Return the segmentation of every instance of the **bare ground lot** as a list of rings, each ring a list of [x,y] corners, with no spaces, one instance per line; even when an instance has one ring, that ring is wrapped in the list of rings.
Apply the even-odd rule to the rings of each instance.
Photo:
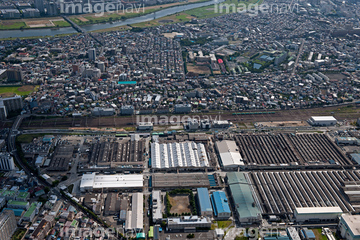
[[[185,195],[181,195],[169,196],[170,203],[172,206],[170,212],[171,213],[179,214],[186,213],[191,213],[189,198],[189,195],[187,194]]]
[[[188,72],[190,72],[200,74],[211,74],[211,71],[209,67],[205,66],[199,66],[189,65],[187,66]]]
[[[263,126],[272,127],[290,127],[305,126],[309,126],[309,124],[305,121],[277,121],[275,122],[257,122]]]

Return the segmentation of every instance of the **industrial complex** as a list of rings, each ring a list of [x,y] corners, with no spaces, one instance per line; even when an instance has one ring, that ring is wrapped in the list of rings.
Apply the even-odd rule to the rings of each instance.
[[[360,186],[360,156],[359,141],[360,133],[356,130],[343,131],[338,129],[338,123],[313,127],[305,131],[291,130],[241,131],[232,126],[204,134],[200,128],[191,127],[186,130],[157,132],[144,126],[152,125],[141,122],[144,128],[130,134],[108,132],[100,135],[86,134],[82,135],[46,135],[21,145],[29,162],[35,166],[48,184],[54,185],[59,181],[58,188],[70,202],[85,208],[104,222],[129,238],[166,240],[170,238],[187,239],[193,237],[199,239],[237,239],[240,229],[255,227],[276,229],[277,233],[261,233],[262,240],[326,240],[318,236],[325,236],[329,240],[335,240],[333,234],[341,239],[359,240]],[[16,220],[24,222],[33,221],[43,208],[52,209],[50,205],[42,207],[39,197],[33,202],[32,196],[43,196],[46,189],[38,189],[30,194],[19,187],[8,189],[0,190],[0,206],[14,211]],[[75,218],[56,204],[57,196],[52,196],[50,200],[62,216]],[[70,228],[77,228],[82,221],[66,220],[65,224]],[[23,183],[21,175],[8,181]],[[185,106],[179,106],[180,111],[186,111]],[[314,116],[313,121],[324,119]],[[197,124],[190,119],[191,124]]]

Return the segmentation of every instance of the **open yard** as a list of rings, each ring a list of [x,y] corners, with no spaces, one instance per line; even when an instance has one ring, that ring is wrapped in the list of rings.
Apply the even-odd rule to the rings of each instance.
[[[57,27],[68,27],[71,25],[62,18],[57,17],[55,18],[32,18],[26,19],[6,20],[1,20],[0,23],[0,30],[14,30],[19,29],[38,28],[47,28],[52,27],[50,28]]]
[[[161,18],[154,20],[151,21],[134,24],[130,25],[133,27],[140,27],[142,28],[147,27],[151,27],[161,25],[171,24],[179,22],[183,22],[190,21],[193,17],[187,14],[183,13],[179,13],[172,15]]]
[[[15,94],[22,96],[30,94],[38,88],[38,86],[30,85],[25,85],[21,86],[4,86],[0,87],[0,96],[3,97],[11,97]]]
[[[313,233],[314,232],[316,240],[327,240],[327,237],[324,235],[322,235],[322,231],[320,227],[319,229],[312,229]]]
[[[174,214],[191,213],[190,205],[189,196],[188,194],[183,194],[181,195],[169,196],[170,203],[172,207],[171,208],[170,213]]]
[[[209,67],[207,66],[202,66],[188,65],[187,68],[188,72],[191,72],[197,74],[211,74],[211,71]]]
[[[181,5],[186,5],[186,4],[203,2],[209,0],[189,0],[185,1],[167,4],[157,5],[144,7],[140,4],[136,4],[132,9],[122,8],[116,11],[110,12],[106,12],[103,14],[97,14],[93,13],[80,15],[71,17],[70,19],[79,25],[84,25],[98,23],[110,22],[128,19],[129,18],[137,17],[143,15],[151,13],[168,8]],[[155,25],[159,25],[158,21],[154,22],[150,21],[151,23],[146,22],[142,27],[147,27]],[[186,19],[182,17],[176,21],[182,21]],[[134,26],[138,26],[136,23]]]
[[[1,21],[0,22],[0,30],[6,30],[19,29],[28,27],[24,24],[26,23],[20,20],[3,20]]]

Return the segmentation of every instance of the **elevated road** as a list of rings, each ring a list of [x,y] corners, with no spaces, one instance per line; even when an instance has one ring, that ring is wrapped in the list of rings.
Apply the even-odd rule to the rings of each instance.
[[[37,172],[33,172],[32,168],[31,170],[26,164],[25,165],[18,154],[16,147],[16,137],[19,133],[18,129],[21,124],[22,120],[30,116],[31,115],[19,115],[16,119],[8,136],[7,142],[8,146],[8,150],[13,157],[16,163],[28,176],[32,176],[37,178],[38,182],[45,186],[50,187],[52,194],[56,195],[60,198],[65,201],[69,200],[66,196],[61,193],[57,187],[52,187],[48,182],[44,181],[44,179],[39,176]],[[95,218],[86,212],[83,212],[89,217],[95,221],[102,225],[102,223],[97,221]],[[78,211],[82,211],[78,206],[73,204],[77,210]]]

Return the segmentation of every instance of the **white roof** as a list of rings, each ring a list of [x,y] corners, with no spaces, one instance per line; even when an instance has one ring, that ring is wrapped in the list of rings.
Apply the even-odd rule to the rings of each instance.
[[[350,229],[354,236],[359,236],[360,234],[360,216],[356,215],[344,214],[342,216],[343,219],[346,223]]]
[[[224,167],[235,166],[240,165],[244,165],[243,159],[239,152],[239,150],[235,142],[235,141],[224,140],[222,141],[215,142],[220,155],[221,161]]]
[[[309,207],[299,208],[295,208],[295,212],[298,214],[312,214],[333,213],[343,213],[343,212],[340,207],[336,206],[337,207]]]
[[[120,188],[143,187],[143,175],[139,174],[123,175],[124,174],[102,175],[96,175],[96,173],[91,173],[93,174],[84,174],[81,180],[80,189],[84,189],[88,188],[92,189],[107,188]]]
[[[313,116],[311,117],[313,121],[338,121],[332,116]]]
[[[186,142],[161,144],[157,143],[151,143],[151,152],[152,168],[163,168],[186,167],[209,167],[209,162],[204,144],[187,141]]]
[[[143,229],[143,193],[134,193],[132,196],[132,212],[131,223],[132,229]]]
[[[162,210],[161,195],[161,191],[152,191],[153,207],[153,214],[152,212],[153,219],[161,219],[162,217]]]

